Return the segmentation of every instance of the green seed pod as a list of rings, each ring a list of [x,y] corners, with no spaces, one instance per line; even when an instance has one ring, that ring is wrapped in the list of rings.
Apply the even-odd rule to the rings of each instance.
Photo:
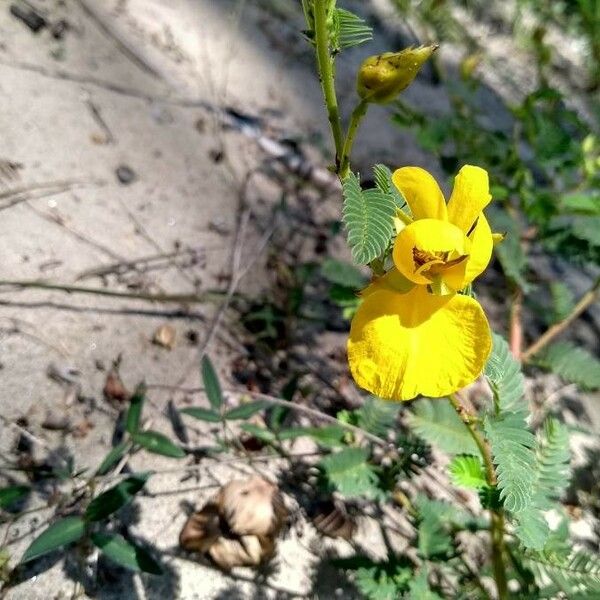
[[[357,80],[357,90],[360,97],[365,101],[382,104],[392,101],[396,96],[410,85],[422,66],[437,48],[437,44],[415,48],[408,48],[396,53],[389,52],[367,58],[362,64],[359,70]]]

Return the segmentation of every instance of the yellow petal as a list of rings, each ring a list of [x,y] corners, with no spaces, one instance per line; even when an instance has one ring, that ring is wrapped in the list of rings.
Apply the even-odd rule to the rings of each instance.
[[[460,295],[439,297],[428,294],[424,287],[417,286],[405,295],[383,289],[369,295],[360,306],[352,322],[348,348],[349,365],[354,379],[359,386],[383,398],[395,400],[409,400],[420,394],[432,397],[441,397],[455,392],[473,382],[480,375],[491,350],[491,334],[485,314],[477,301],[469,297]]]
[[[471,234],[468,236],[471,242],[470,254],[466,262],[466,268],[464,274],[463,286],[471,282],[484,271],[490,261],[494,244],[491,229],[487,220],[483,213],[481,213]]]
[[[406,278],[398,271],[394,268],[393,268],[382,276],[376,278],[361,292],[361,296],[365,297],[372,293],[383,289],[396,292],[401,294],[405,294],[413,288],[415,284]]]
[[[460,259],[469,253],[470,242],[463,232],[457,227],[448,222],[435,219],[421,219],[410,224],[399,233],[396,238],[393,251],[393,258],[396,268],[407,278],[417,284],[424,285],[431,283],[431,273],[427,272],[428,268],[440,273],[434,266],[441,267],[441,275],[446,283],[456,291],[463,287],[463,278],[465,270],[465,261],[443,269],[443,263]],[[431,256],[432,261],[426,261],[427,266],[414,259],[422,254]],[[445,256],[441,266],[438,259]]]
[[[465,165],[461,169],[455,179],[454,186],[448,205],[448,217],[449,221],[468,233],[485,206],[490,202],[489,184],[488,173],[483,169],[475,166]]]
[[[432,218],[446,220],[447,218],[447,212],[445,200],[442,192],[432,175],[420,167],[404,167],[397,170],[393,173],[392,181],[405,198],[411,210],[414,219]]]

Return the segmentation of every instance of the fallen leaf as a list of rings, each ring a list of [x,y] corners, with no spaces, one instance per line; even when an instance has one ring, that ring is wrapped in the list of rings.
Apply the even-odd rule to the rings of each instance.
[[[114,362],[106,377],[103,392],[105,399],[115,405],[125,402],[129,399],[130,394],[124,385],[120,377],[119,371],[120,355]]]
[[[341,538],[350,541],[353,537],[356,531],[356,522],[347,512],[343,504],[329,500],[318,503],[314,508],[312,516],[312,522],[316,530],[323,535],[332,538]]]

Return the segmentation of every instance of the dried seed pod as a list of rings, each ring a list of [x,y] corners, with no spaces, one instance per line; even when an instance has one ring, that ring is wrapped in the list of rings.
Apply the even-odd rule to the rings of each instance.
[[[219,567],[228,570],[235,566],[256,566],[272,557],[275,550],[275,539],[286,520],[288,515],[282,496],[277,486],[260,477],[253,477],[244,481],[234,480],[223,486],[212,500],[187,520],[180,534],[179,543],[184,549],[208,554]]]
[[[254,476],[245,481],[235,480],[222,487],[218,497],[218,503],[221,508],[221,513],[232,532],[238,535],[255,535],[259,536],[276,535],[282,527],[287,515],[281,494],[277,486],[258,476]]]
[[[201,510],[191,515],[186,522],[180,534],[179,539],[180,546],[186,550],[190,551],[203,553],[208,551],[212,545],[216,542],[221,534],[219,514],[219,509],[217,505],[213,503],[209,503]]]

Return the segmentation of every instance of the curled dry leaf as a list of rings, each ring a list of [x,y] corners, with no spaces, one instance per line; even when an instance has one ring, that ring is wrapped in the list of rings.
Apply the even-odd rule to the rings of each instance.
[[[167,324],[164,324],[157,328],[153,335],[152,343],[171,350],[175,345],[176,332],[173,327]]]
[[[112,404],[119,404],[125,402],[129,399],[130,395],[128,391],[125,387],[119,375],[118,366],[113,365],[107,374],[103,391],[104,397]]]
[[[184,525],[179,538],[180,544],[184,549],[207,554],[221,568],[227,570],[237,566],[256,566],[270,559],[274,553],[276,539],[288,516],[281,493],[276,485],[267,481],[260,477],[256,476],[243,481],[234,480],[222,487],[215,496],[199,511],[193,514]]]

